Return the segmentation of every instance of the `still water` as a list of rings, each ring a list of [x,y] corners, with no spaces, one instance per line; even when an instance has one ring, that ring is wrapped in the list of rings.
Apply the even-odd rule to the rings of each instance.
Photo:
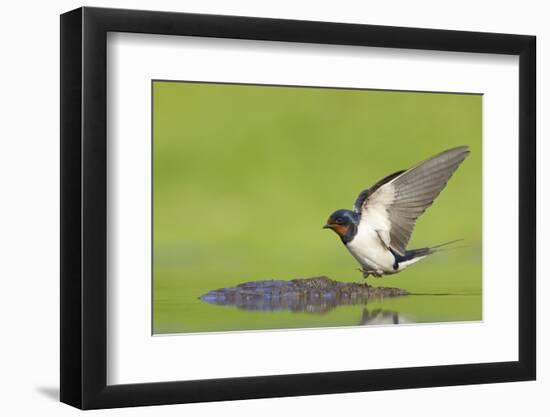
[[[204,262],[197,256],[181,259],[182,248],[173,251],[177,256],[163,257],[163,252],[158,251],[155,258],[153,284],[153,334],[165,334],[332,327],[369,325],[478,321],[482,320],[482,298],[481,249],[476,247],[443,253],[402,273],[378,278],[369,277],[365,283],[360,273],[347,264],[343,267],[333,266],[334,258],[329,258],[326,264],[317,268],[321,274],[303,275],[299,272],[289,277],[276,275],[271,272],[278,264],[274,266],[265,261],[262,265],[252,267],[249,273],[234,273],[238,268],[225,260],[222,265]],[[324,275],[330,277],[336,285],[343,285],[347,288],[367,284],[375,288],[381,287],[403,289],[408,295],[392,297],[382,296],[366,297],[351,297],[328,293],[318,295],[314,293],[307,297],[297,297],[291,293],[286,297],[274,296],[280,292],[270,290],[261,297],[239,298],[212,296],[221,289],[236,288],[242,283],[255,282],[287,284],[300,275],[307,277]],[[300,269],[292,264],[293,257],[288,253],[288,260],[280,269]],[[242,261],[242,265],[249,266],[253,263]]]
[[[264,297],[240,300],[216,298],[203,294],[202,299],[198,297],[188,297],[184,303],[177,295],[157,300],[162,308],[157,309],[154,321],[155,325],[154,334],[234,331],[302,328],[385,325],[439,322],[456,322],[481,320],[481,311],[470,309],[471,305],[481,305],[481,294],[471,293],[452,294],[448,293],[418,294],[413,293],[405,296],[377,298],[366,300],[353,300],[349,298],[333,297],[308,297],[304,298]]]

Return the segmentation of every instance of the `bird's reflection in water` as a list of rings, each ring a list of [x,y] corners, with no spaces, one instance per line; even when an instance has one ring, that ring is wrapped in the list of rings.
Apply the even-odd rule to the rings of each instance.
[[[362,314],[360,325],[383,325],[396,324],[415,323],[410,317],[406,317],[394,311],[390,311],[379,309],[375,309],[370,311],[366,308],[364,308]]]

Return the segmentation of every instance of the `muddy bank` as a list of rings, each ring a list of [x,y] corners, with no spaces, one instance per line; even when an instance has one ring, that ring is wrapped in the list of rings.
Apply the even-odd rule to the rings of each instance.
[[[223,288],[211,291],[199,297],[203,301],[211,304],[229,306],[250,310],[269,311],[283,310],[304,311],[315,313],[321,313],[326,312],[340,305],[367,304],[368,300],[408,295],[406,291],[398,288],[378,287],[368,286],[362,283],[336,281],[324,276],[319,277],[288,280],[269,280],[245,282],[234,287]]]

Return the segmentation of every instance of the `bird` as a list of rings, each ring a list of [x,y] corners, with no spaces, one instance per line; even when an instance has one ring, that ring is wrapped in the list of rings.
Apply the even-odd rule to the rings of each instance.
[[[459,146],[442,152],[405,170],[398,171],[385,177],[369,188],[360,192],[356,199],[352,210],[340,209],[331,214],[323,228],[332,230],[339,236],[342,242],[360,265],[364,278],[371,276],[380,277],[401,272],[411,265],[440,250],[441,247],[457,241],[448,242],[434,246],[408,250],[407,247],[417,220],[435,200],[456,170],[470,153],[468,146]]]

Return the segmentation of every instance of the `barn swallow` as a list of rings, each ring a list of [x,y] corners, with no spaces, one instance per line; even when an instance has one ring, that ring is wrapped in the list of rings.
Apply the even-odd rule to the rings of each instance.
[[[332,213],[323,228],[328,228],[337,233],[348,250],[359,263],[365,279],[370,275],[378,277],[403,271],[407,267],[432,254],[443,245],[406,250],[417,219],[433,202],[446,185],[453,174],[470,152],[466,145],[447,150],[424,161],[406,170],[396,172],[384,178],[359,194],[354,204],[353,210],[341,209]]]

